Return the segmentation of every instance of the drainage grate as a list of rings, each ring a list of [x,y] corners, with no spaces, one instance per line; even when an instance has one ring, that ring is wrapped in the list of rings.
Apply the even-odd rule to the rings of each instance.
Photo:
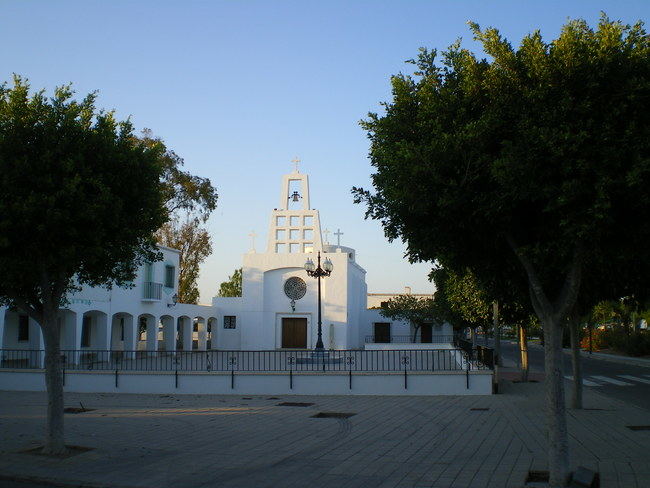
[[[298,402],[282,402],[276,405],[278,406],[282,406],[299,407],[306,407],[314,405],[314,403]]]
[[[549,472],[547,471],[539,471],[531,470],[531,472],[530,470],[526,479],[526,483],[533,482],[549,482]]]
[[[625,426],[629,429],[635,431],[641,431],[650,430],[650,425],[643,425],[641,426]]]
[[[76,414],[81,413],[93,411],[96,409],[81,408],[79,407],[66,407],[68,408],[64,408],[64,413]]]
[[[470,408],[470,411],[488,411],[489,409],[490,408],[482,407],[476,407],[474,408]]]
[[[317,414],[310,417],[313,418],[348,418],[352,416],[356,415],[356,413],[331,412],[330,412],[320,412]]]

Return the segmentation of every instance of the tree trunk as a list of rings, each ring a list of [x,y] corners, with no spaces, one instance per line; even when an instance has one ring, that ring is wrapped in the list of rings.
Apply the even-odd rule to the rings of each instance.
[[[496,360],[496,364],[499,366],[502,366],[502,361],[500,351],[500,336],[499,313],[499,306],[498,301],[493,301],[493,307],[494,341],[494,352]]]
[[[412,339],[413,343],[416,343],[417,339],[417,332],[420,327],[420,325],[414,324],[413,327],[413,335]]]
[[[571,404],[572,408],[577,409],[583,409],[582,394],[582,373],[580,352],[579,329],[579,321],[577,317],[571,316],[569,325],[571,346],[571,353],[573,376],[573,382]]]
[[[529,367],[527,339],[527,332],[524,326],[519,326],[520,347],[521,365],[521,382],[528,382],[529,372]]]
[[[59,325],[57,319],[58,307],[53,307],[43,312],[43,318],[41,322],[45,348],[45,381],[47,389],[48,405],[47,412],[45,441],[43,450],[43,454],[58,455],[63,454],[66,450],[64,441],[63,386],[63,379],[61,366]]]
[[[548,439],[549,445],[548,456],[551,487],[563,487],[567,485],[569,474],[569,460],[568,437],[566,417],[566,411],[562,365],[562,330],[561,323],[555,323],[548,315],[543,322],[546,340],[545,347],[545,369],[546,409],[548,428]]]

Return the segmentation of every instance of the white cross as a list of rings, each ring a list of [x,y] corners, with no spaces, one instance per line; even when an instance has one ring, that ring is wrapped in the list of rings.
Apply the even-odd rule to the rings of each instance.
[[[298,167],[298,163],[299,163],[302,161],[297,157],[290,161],[293,163],[295,167],[294,172],[299,173]]]
[[[328,244],[329,244],[329,234],[332,232],[328,230],[330,229],[326,229],[324,230],[325,238],[325,243]]]
[[[247,235],[251,238],[251,251],[255,252],[255,238],[257,234],[253,231],[252,230],[250,234]]]
[[[337,230],[338,231],[333,234],[337,236],[337,246],[340,246],[340,236],[344,234],[339,230],[341,229],[337,229]]]

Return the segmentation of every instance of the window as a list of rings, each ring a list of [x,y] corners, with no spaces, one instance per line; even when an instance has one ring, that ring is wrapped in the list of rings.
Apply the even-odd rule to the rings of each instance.
[[[286,244],[282,243],[277,243],[276,246],[276,253],[286,253]]]
[[[284,240],[286,235],[286,230],[282,229],[278,229],[277,231],[276,229],[276,240]]]
[[[300,231],[297,229],[291,229],[290,232],[289,236],[290,240],[296,240],[300,239]]]
[[[300,226],[300,217],[298,216],[291,216],[290,219],[290,226],[294,227],[299,226]]]
[[[224,316],[224,329],[235,329],[236,327],[236,316]]]
[[[153,264],[151,263],[145,263],[144,267],[144,271],[145,281],[148,282],[152,282],[153,280]]]
[[[92,320],[90,316],[84,316],[83,318],[81,338],[81,347],[90,347],[91,341],[91,320]]]
[[[312,240],[313,238],[313,230],[311,229],[305,229],[303,232],[303,238],[306,240]]]
[[[166,265],[165,268],[165,287],[170,288],[174,288],[175,282],[175,267],[171,265]]]
[[[292,253],[300,253],[300,244],[298,243],[291,243],[289,246],[289,252]]]
[[[24,342],[29,340],[29,317],[26,315],[19,315],[18,328],[18,342]]]
[[[276,226],[281,227],[286,225],[286,217],[284,216],[279,216],[277,217],[276,218]]]
[[[313,243],[305,243],[304,246],[304,253],[313,253]]]
[[[307,226],[312,226],[313,224],[313,216],[305,216],[304,219],[304,225]]]

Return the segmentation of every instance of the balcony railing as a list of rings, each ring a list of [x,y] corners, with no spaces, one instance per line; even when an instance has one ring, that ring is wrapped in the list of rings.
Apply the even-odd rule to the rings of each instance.
[[[430,338],[432,339],[423,341],[421,337],[417,336],[414,340],[412,335],[392,335],[389,337],[378,335],[369,335],[365,337],[365,343],[397,343],[401,344],[408,343],[433,343],[437,344],[446,343],[453,343],[453,335],[435,335]]]
[[[150,282],[143,282],[143,300],[156,301],[160,301],[162,297],[162,287],[163,287],[162,283]]]

